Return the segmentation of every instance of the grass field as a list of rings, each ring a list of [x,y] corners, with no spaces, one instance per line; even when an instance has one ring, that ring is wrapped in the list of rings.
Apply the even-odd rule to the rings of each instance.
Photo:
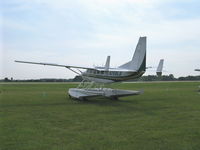
[[[113,84],[114,88],[138,90],[143,89],[145,94],[137,96],[125,97],[117,101],[101,98],[96,98],[83,102],[70,100],[67,95],[68,88],[76,87],[75,84],[62,83],[58,84],[53,83],[47,84],[26,84],[0,84],[0,150],[134,150],[156,150],[160,149],[165,150],[200,150],[200,94],[198,91],[198,86],[200,82],[164,82],[162,83],[131,83]]]

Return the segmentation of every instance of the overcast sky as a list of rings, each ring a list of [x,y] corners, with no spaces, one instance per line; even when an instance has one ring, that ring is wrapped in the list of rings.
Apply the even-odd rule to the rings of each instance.
[[[48,78],[70,78],[76,75],[64,68],[14,63],[14,60],[20,60],[46,62],[70,65],[86,66],[103,65],[107,55],[111,55],[111,66],[116,67],[130,60],[134,52],[139,36],[147,36],[147,66],[156,66],[160,58],[165,58],[165,70],[164,74],[173,74],[177,77],[191,75],[197,75],[200,73],[193,70],[200,67],[200,0],[104,0],[6,0],[0,2],[0,61],[0,78],[11,77],[15,79]],[[148,71],[146,74],[155,74],[155,72]]]

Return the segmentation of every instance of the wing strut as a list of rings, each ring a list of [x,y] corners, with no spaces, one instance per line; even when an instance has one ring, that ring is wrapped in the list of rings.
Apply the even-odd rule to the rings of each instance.
[[[66,68],[75,73],[79,75],[81,75],[81,74],[74,70],[69,67],[66,67]]]

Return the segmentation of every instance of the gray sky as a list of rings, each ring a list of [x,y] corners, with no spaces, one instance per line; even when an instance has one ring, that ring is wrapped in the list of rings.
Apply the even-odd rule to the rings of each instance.
[[[11,77],[15,79],[46,78],[73,78],[75,74],[64,68],[32,65],[14,63],[14,60],[21,60],[45,62],[71,65],[86,66],[103,65],[107,55],[111,55],[111,66],[116,67],[126,62],[131,59],[140,36],[147,36],[147,66],[156,66],[160,58],[165,58],[165,70],[164,74],[173,74],[177,77],[191,75],[197,75],[200,73],[193,70],[200,67],[200,14],[200,1],[196,0],[125,0],[30,0],[10,0],[8,1],[1,1],[0,6],[0,63],[0,78]],[[147,71],[146,75],[156,73],[151,71]]]

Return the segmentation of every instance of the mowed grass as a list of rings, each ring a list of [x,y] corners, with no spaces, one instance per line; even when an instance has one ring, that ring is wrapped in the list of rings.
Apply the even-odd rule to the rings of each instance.
[[[68,98],[67,91],[69,88],[76,87],[76,84],[63,83],[57,84],[53,83],[47,84],[36,84],[32,83],[28,84],[1,84],[0,91],[0,150],[134,150],[156,150],[160,149],[165,150],[200,150],[200,94],[198,91],[198,86],[200,82],[164,82],[162,83],[125,83],[111,85],[115,88],[135,90],[144,90],[144,94],[138,96],[124,97],[117,101],[101,98],[94,98],[84,102],[71,100]]]

